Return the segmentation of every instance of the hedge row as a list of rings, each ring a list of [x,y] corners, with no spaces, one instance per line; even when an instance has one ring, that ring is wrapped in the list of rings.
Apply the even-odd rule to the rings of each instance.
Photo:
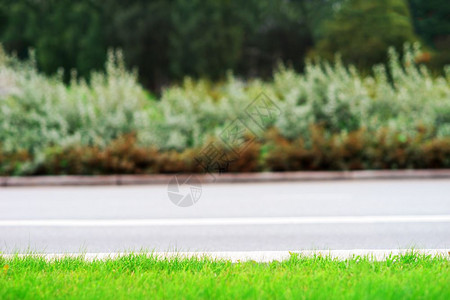
[[[27,175],[86,175],[109,174],[133,174],[231,172],[282,171],[315,170],[350,170],[373,169],[450,168],[450,138],[441,138],[427,139],[419,134],[414,140],[404,140],[400,134],[393,135],[383,128],[375,136],[369,135],[362,129],[343,135],[336,134],[327,137],[319,126],[311,128],[312,142],[308,146],[303,139],[291,141],[284,138],[275,130],[270,130],[263,139],[253,141],[249,138],[241,148],[229,149],[219,141],[213,141],[201,148],[189,149],[182,151],[159,151],[153,148],[139,146],[134,134],[123,135],[104,148],[93,146],[77,146],[64,149],[59,147],[47,148],[45,157],[35,170]],[[26,151],[20,151],[10,155],[0,154],[0,175],[15,175],[22,169],[20,165],[31,162],[34,158]],[[211,143],[220,155],[209,160],[206,154]]]
[[[106,73],[92,73],[90,83],[75,77],[68,86],[60,77],[46,77],[37,71],[33,59],[25,63],[0,52],[0,173],[13,175],[201,172],[207,169],[227,170],[231,172],[269,170],[321,170],[423,168],[435,168],[448,167],[448,141],[450,134],[450,67],[445,67],[443,76],[436,77],[416,61],[421,52],[418,45],[406,45],[402,55],[391,49],[389,64],[374,66],[372,75],[359,74],[353,66],[345,66],[338,58],[334,64],[322,62],[307,62],[304,74],[282,66],[271,81],[254,80],[244,81],[230,74],[226,81],[215,83],[204,80],[186,79],[183,84],[168,87],[157,100],[138,84],[136,74],[127,71],[120,52],[110,53],[106,66]],[[221,141],[233,122],[244,124],[232,149],[228,151]],[[221,164],[204,160],[211,141],[220,150]],[[199,155],[202,166],[198,165]]]

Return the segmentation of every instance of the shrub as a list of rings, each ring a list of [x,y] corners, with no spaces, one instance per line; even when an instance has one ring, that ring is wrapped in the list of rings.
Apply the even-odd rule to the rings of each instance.
[[[445,68],[445,76],[433,77],[424,66],[416,64],[416,57],[421,54],[418,45],[405,45],[402,59],[393,49],[389,51],[389,64],[375,66],[372,75],[360,75],[353,66],[344,66],[338,57],[334,63],[317,61],[306,63],[305,74],[300,74],[281,65],[271,81],[265,82],[257,79],[245,82],[230,74],[224,82],[214,83],[204,80],[195,81],[188,78],[180,85],[167,88],[159,100],[152,100],[136,80],[136,73],[125,70],[121,52],[109,52],[105,73],[92,73],[90,82],[73,79],[68,86],[63,83],[61,75],[49,78],[38,73],[33,60],[23,63],[0,52],[0,143],[1,149],[0,170],[5,174],[27,174],[148,173],[200,172],[201,168],[194,163],[196,155],[209,140],[219,140],[222,132],[236,118],[243,120],[254,134],[262,140],[242,152],[230,167],[230,171],[340,169],[441,167],[448,164],[446,157],[446,142],[450,135],[450,67]],[[259,127],[247,114],[247,108],[252,104],[265,111],[253,102],[263,92],[271,101],[268,105],[275,113]]]

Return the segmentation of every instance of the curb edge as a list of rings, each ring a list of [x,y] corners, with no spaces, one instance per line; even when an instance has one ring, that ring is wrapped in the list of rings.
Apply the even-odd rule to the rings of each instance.
[[[232,173],[218,174],[214,176],[207,174],[182,174],[176,175],[185,178],[192,175],[197,176],[202,183],[256,183],[260,182],[319,181],[350,180],[363,180],[422,179],[435,179],[450,178],[450,169],[440,169],[436,170],[428,169],[423,170],[374,170],[352,171],[309,171],[287,172]],[[142,185],[167,184],[175,174],[155,174],[153,175],[76,175],[49,176],[9,177],[0,177],[0,187],[45,186],[76,186],[87,185],[91,186],[108,185]]]

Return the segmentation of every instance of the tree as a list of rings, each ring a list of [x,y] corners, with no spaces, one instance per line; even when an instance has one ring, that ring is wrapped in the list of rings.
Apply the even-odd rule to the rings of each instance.
[[[347,0],[338,8],[333,19],[325,24],[324,34],[317,46],[316,53],[326,58],[331,59],[336,52],[340,53],[344,61],[353,63],[362,68],[366,68],[386,60],[386,50],[390,45],[400,49],[406,41],[413,42],[416,38],[413,29],[409,9],[407,3],[403,0]]]
[[[413,22],[415,30],[425,43],[435,51],[430,65],[440,70],[443,64],[450,64],[450,6],[446,0],[409,0],[410,5],[413,18]]]
[[[0,27],[0,40],[8,51],[15,51],[21,59],[27,57],[29,48],[35,48],[38,67],[43,71],[49,74],[54,73],[57,69],[63,67],[66,71],[74,68],[78,69],[79,74],[87,77],[92,69],[101,69],[106,58],[106,47],[104,40],[101,9],[95,1],[87,0],[74,1],[66,0],[52,0],[42,1],[19,0],[15,1],[0,1],[0,14],[2,20]],[[66,80],[69,76],[69,72],[66,72]]]
[[[125,2],[116,0],[106,0],[103,4],[103,8],[105,16],[105,33],[108,46],[123,49],[126,61],[129,67],[138,67],[140,80],[146,86],[155,90],[168,83],[171,78],[169,70],[169,35],[172,29],[170,17],[172,9],[172,1],[160,0],[147,1],[143,0],[134,0]]]
[[[177,79],[187,74],[197,76],[208,77],[216,79],[224,75],[227,69],[234,69],[241,56],[244,33],[247,21],[241,13],[243,8],[238,0],[176,0],[171,14],[172,30],[169,34],[170,71]]]

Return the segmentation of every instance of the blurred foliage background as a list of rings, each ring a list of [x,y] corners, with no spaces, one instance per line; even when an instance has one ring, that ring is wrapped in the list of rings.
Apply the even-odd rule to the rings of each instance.
[[[161,0],[148,1],[89,0],[0,0],[0,175],[155,173],[204,172],[196,159],[211,142],[225,155],[238,154],[228,168],[233,172],[307,170],[395,169],[404,168],[450,168],[450,5],[444,0]],[[263,92],[279,113],[264,126],[252,124],[244,111]],[[222,134],[236,118],[246,123],[247,130],[238,137],[242,144],[227,145]]]
[[[89,78],[91,70],[103,70],[108,47],[122,48],[127,66],[138,68],[140,82],[155,92],[174,82],[178,82],[185,76],[208,78],[215,80],[224,79],[228,69],[243,77],[269,77],[280,61],[301,72],[305,66],[305,59],[319,56],[330,59],[339,51],[344,62],[354,64],[361,70],[370,71],[372,64],[386,62],[387,47],[393,46],[400,50],[405,42],[420,41],[425,47],[425,52],[419,59],[437,73],[442,71],[442,66],[450,62],[450,6],[446,0],[216,0],[129,0],[0,0],[0,40],[7,52],[16,53],[19,58],[28,58],[28,48],[35,49],[38,69],[48,74],[55,74],[60,67],[66,70],[76,69],[79,76]],[[70,72],[65,72],[64,78],[66,82],[70,79]]]

